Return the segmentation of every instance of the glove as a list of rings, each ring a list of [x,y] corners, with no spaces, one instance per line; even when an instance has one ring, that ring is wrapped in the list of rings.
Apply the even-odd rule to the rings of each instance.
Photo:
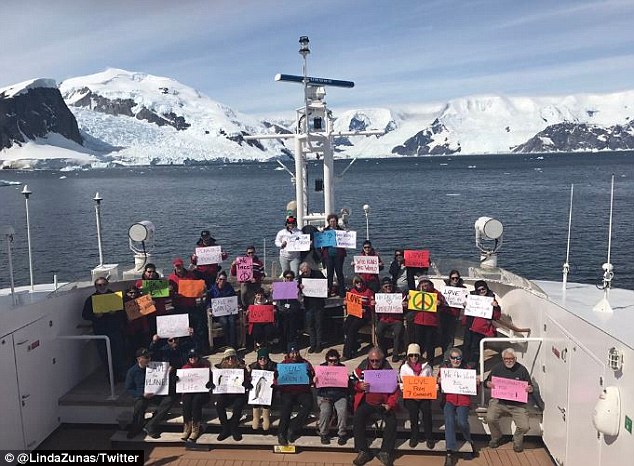
[[[214,389],[215,387],[215,383],[214,385],[212,381],[210,381],[204,386],[208,389]]]
[[[177,383],[180,379],[181,378],[177,375],[176,376],[175,374],[174,379]]]
[[[250,390],[254,387],[253,386],[250,382],[246,381],[244,381],[242,385],[246,390]]]

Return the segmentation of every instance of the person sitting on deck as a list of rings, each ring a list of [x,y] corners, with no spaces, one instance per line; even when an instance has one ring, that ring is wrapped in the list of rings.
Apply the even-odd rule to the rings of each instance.
[[[353,287],[350,291],[351,295],[360,296],[362,309],[360,317],[353,315],[348,308],[347,313],[344,323],[344,340],[343,355],[346,360],[352,359],[355,357],[360,345],[357,339],[358,332],[363,326],[371,321],[375,303],[374,300],[374,292],[366,286],[365,282],[358,276],[353,277]]]
[[[215,283],[207,293],[206,302],[206,307],[209,313],[211,310],[211,301],[212,299],[236,296],[236,292],[232,285],[228,282],[228,278],[225,271],[221,271],[217,275]],[[238,314],[228,315],[214,317],[213,319],[218,321],[222,328],[227,346],[233,347],[237,347],[237,328]]]
[[[287,348],[289,342],[297,341],[298,337],[298,333],[301,327],[302,320],[301,309],[301,304],[297,296],[295,299],[279,299],[274,302],[278,323],[281,349]],[[284,270],[283,277],[283,282],[294,283],[296,275],[291,269]]]
[[[247,395],[245,390],[245,393],[226,393],[218,395],[216,403],[216,409],[222,428],[221,432],[216,439],[221,442],[226,439],[231,435],[235,441],[241,441],[243,437],[239,425],[243,409],[247,402]],[[244,378],[243,385],[246,391],[253,387],[251,387],[249,374],[243,361],[238,358],[235,348],[228,348],[224,351],[222,361],[214,367],[217,369],[244,369]],[[230,405],[232,409],[232,415],[230,421],[227,417],[227,409]]]
[[[139,434],[142,430],[149,436],[153,438],[159,438],[160,434],[158,430],[159,425],[167,416],[174,403],[174,399],[171,395],[161,396],[145,392],[145,379],[146,369],[151,359],[149,350],[141,348],[136,352],[137,362],[127,372],[125,380],[125,389],[134,398],[133,419],[130,425],[126,436],[129,440]],[[143,426],[146,410],[150,404],[158,404],[158,408],[153,417]]]
[[[449,348],[453,347],[457,327],[462,309],[458,307],[452,307],[446,306],[439,315],[440,321],[440,346],[441,344],[443,354],[446,354]],[[458,270],[455,269],[450,271],[449,277],[445,282],[446,286],[457,288],[466,288]]]
[[[341,387],[323,386],[317,389],[317,401],[319,409],[319,415],[318,426],[321,443],[325,445],[330,445],[329,428],[333,412],[336,412],[337,417],[338,437],[338,445],[345,445],[347,438],[347,400],[349,391],[348,387]],[[340,353],[334,348],[327,351],[324,362],[320,366],[335,367],[345,367],[340,361]],[[318,385],[318,376],[315,376],[313,380]]]
[[[278,443],[281,445],[287,445],[294,442],[299,437],[313,406],[313,397],[310,384],[315,375],[313,367],[310,362],[300,357],[298,345],[294,343],[290,343],[288,347],[288,351],[286,356],[282,362],[278,363],[277,370],[278,370],[277,387],[281,395],[281,404],[280,419],[278,435]],[[284,384],[279,373],[282,367],[289,364],[303,364],[305,367],[308,383],[298,383]],[[292,423],[290,418],[293,410],[297,405],[298,409],[298,413]]]
[[[378,292],[380,287],[379,274],[369,273],[359,273],[359,275],[365,282],[367,287],[371,289],[374,293]],[[378,257],[379,265],[379,271],[383,270],[384,264],[381,257],[378,253],[372,246],[371,241],[367,240],[363,242],[362,249],[359,256],[373,256]],[[352,264],[353,268],[355,266],[355,262],[353,260]]]
[[[246,313],[246,317],[248,324],[248,330],[253,338],[254,348],[269,347],[273,340],[276,328],[275,327],[275,308],[269,301],[263,288],[259,287],[255,292],[255,296],[253,304],[249,305]],[[273,313],[273,322],[252,322],[252,316],[257,308],[262,306],[269,306]]]
[[[384,335],[388,330],[392,330],[393,340],[392,362],[399,362],[399,349],[402,341],[402,337],[404,329],[403,318],[403,314],[393,313],[376,313],[377,324],[376,325],[376,334],[377,344],[381,347],[384,354],[387,354],[387,346],[384,342]],[[392,281],[389,277],[385,277],[382,281],[380,292],[388,294],[394,293],[394,287]],[[405,299],[402,306],[406,307],[407,304]]]
[[[422,279],[419,283],[418,290],[428,294],[435,294],[437,304],[435,312],[429,312],[426,310],[419,310],[414,317],[414,331],[416,340],[430,365],[433,366],[438,333],[439,314],[443,312],[446,305],[446,301],[443,295],[437,290],[436,290],[432,281],[428,279]],[[421,300],[425,303],[425,298]]]
[[[267,433],[270,428],[271,423],[270,414],[271,409],[269,405],[253,405],[252,416],[252,430],[257,431],[260,427],[260,421],[262,424],[262,430]],[[257,350],[256,357],[257,357],[256,361],[250,364],[247,369],[251,375],[253,370],[259,370],[275,372],[278,364],[270,359],[270,353],[268,348],[261,348]],[[256,383],[256,390],[259,383]]]
[[[365,371],[384,370],[393,370],[379,347],[375,347],[369,350],[368,357],[355,370],[353,374],[354,386],[354,415],[353,422],[354,444],[355,450],[359,453],[353,461],[354,465],[361,466],[371,460],[373,456],[370,451],[366,431],[367,424],[370,419],[379,418],[384,421],[383,437],[381,447],[377,457],[386,466],[393,466],[393,451],[395,447],[397,430],[397,421],[395,412],[398,406],[399,389],[397,383],[395,389],[390,393],[377,393],[372,390],[370,384],[364,379]]]
[[[196,442],[204,431],[204,426],[202,423],[202,410],[204,405],[209,402],[210,397],[208,391],[203,392],[190,392],[182,394],[182,401],[184,428],[181,438],[184,441]],[[196,349],[192,348],[188,353],[188,360],[186,364],[182,366],[182,369],[210,369],[210,364],[208,360],[201,357],[199,353]],[[208,382],[207,389],[212,385]],[[177,382],[179,377],[176,377]]]

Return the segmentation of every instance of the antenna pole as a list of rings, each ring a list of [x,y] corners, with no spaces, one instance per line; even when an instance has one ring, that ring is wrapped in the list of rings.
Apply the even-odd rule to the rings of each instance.
[[[98,191],[93,199],[95,202],[95,212],[96,218],[97,236],[99,256],[99,266],[103,266],[103,254],[101,232],[101,211],[100,204],[103,199],[100,197]]]
[[[610,261],[611,257],[611,246],[612,226],[613,214],[614,192],[614,174],[612,174],[611,183],[610,211],[609,220],[608,248],[607,255],[607,262],[602,265],[603,273],[602,287],[603,289],[603,297],[592,310],[604,313],[612,313],[613,311],[608,300],[612,280],[614,276],[613,270],[613,266]]]
[[[567,277],[570,269],[569,260],[570,247],[571,237],[571,226],[572,218],[573,202],[574,188],[574,184],[571,185],[570,196],[569,219],[568,226],[567,249],[565,262],[563,266],[563,289],[565,290],[567,286]]]
[[[32,258],[32,254],[31,237],[30,228],[29,205],[29,198],[32,193],[33,192],[29,190],[28,185],[25,185],[23,189],[22,194],[24,195],[25,201],[26,218],[27,234],[28,255],[29,263],[30,287],[32,293],[34,290],[33,265]]]
[[[607,256],[607,264],[611,264],[610,260],[611,258],[611,242],[612,230],[613,214],[614,192],[614,174],[612,174],[611,181],[611,195],[610,204],[609,227],[608,247]]]

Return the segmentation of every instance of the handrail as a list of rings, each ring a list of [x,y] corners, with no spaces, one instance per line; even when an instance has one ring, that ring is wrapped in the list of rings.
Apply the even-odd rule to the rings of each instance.
[[[544,338],[538,337],[484,337],[480,342],[480,353],[479,360],[480,376],[482,377],[484,373],[484,349],[485,343],[492,342],[543,342]],[[481,405],[484,406],[485,398],[484,388],[481,392]],[[481,383],[484,385],[484,378]]]
[[[106,345],[107,356],[109,376],[111,396],[106,399],[110,400],[114,400],[117,398],[115,394],[113,370],[112,358],[111,345],[110,338],[105,335],[75,335],[71,336],[58,336],[59,339],[86,340],[104,340]]]

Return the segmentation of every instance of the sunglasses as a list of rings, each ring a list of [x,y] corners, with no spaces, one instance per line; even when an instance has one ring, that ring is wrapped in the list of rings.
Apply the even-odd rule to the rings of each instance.
[[[369,362],[372,363],[377,363],[381,362],[381,359],[369,359]]]
[[[408,357],[418,357],[421,355],[415,354],[409,354]]]
[[[513,357],[514,358],[503,358],[504,361],[514,361],[517,359]]]
[[[450,359],[453,360],[462,360],[462,356],[450,356]]]
[[[363,246],[363,249],[371,249],[371,247],[369,246]]]
[[[252,255],[256,253],[253,251],[247,251],[246,254],[248,255]]]
[[[485,292],[488,290],[485,288],[481,287],[477,289],[477,292],[482,293],[480,292]]]
[[[336,363],[340,360],[338,359],[327,359],[327,362],[330,363]]]
[[[292,276],[285,276],[284,278],[289,280],[293,280],[295,278]]]
[[[96,286],[103,287],[103,286],[107,286],[109,284],[107,283],[96,283]]]
[[[460,276],[453,276],[449,278],[452,280],[459,280],[460,278]]]
[[[224,278],[218,278],[217,281],[225,281],[228,279]]]

